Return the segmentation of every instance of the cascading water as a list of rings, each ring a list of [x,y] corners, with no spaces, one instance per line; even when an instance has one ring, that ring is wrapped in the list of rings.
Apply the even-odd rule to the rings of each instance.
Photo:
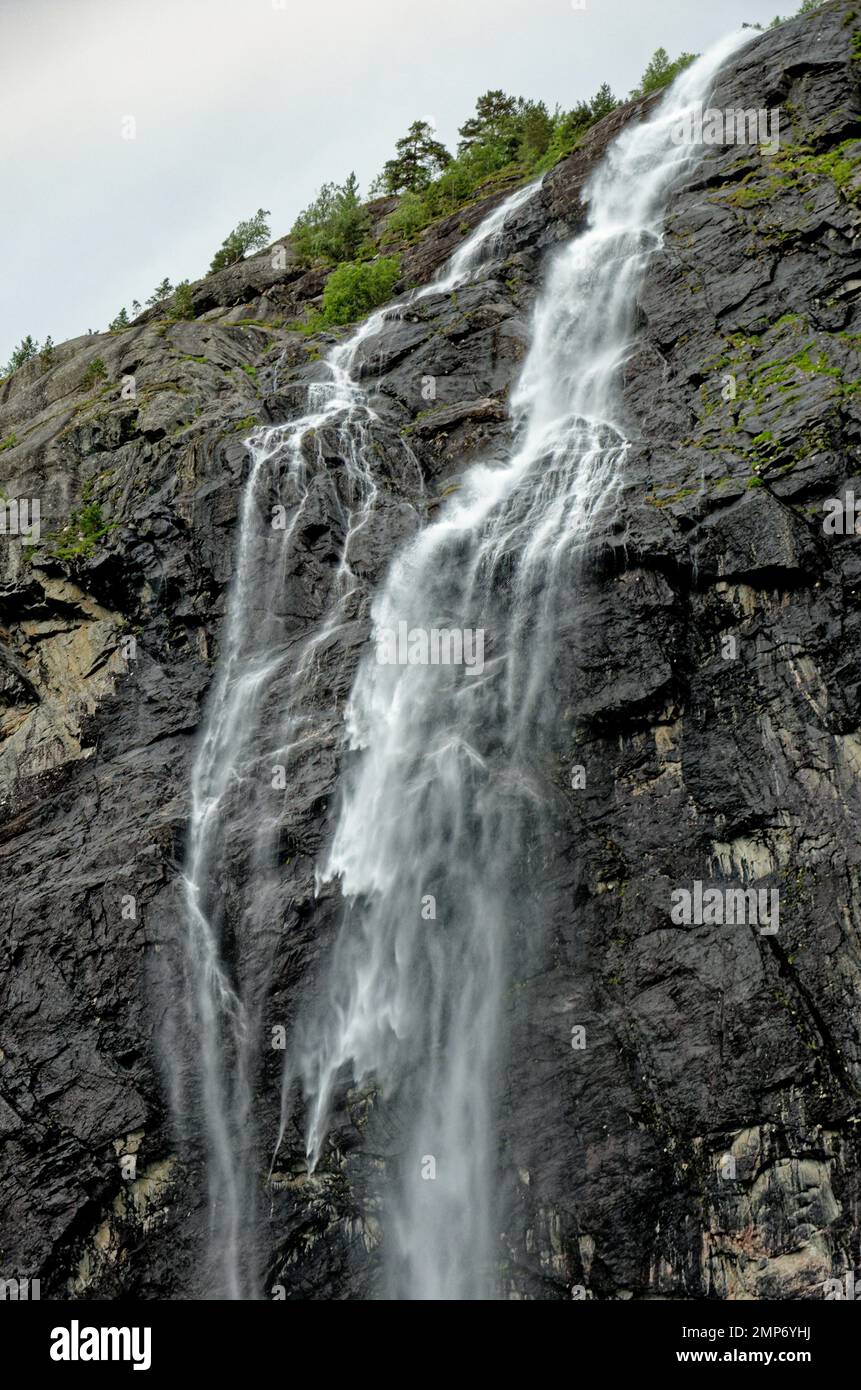
[[[272,811],[271,769],[286,766],[300,745],[310,713],[302,708],[301,689],[317,653],[349,618],[356,585],[350,561],[355,538],[372,514],[376,492],[369,431],[376,418],[352,374],[359,350],[412,301],[448,291],[469,280],[484,255],[491,251],[507,216],[533,193],[534,184],[506,199],[464,243],[436,282],[370,317],[351,338],[333,348],[326,362],[329,380],[309,386],[308,412],[296,421],[257,432],[248,442],[252,465],[241,503],[236,574],[229,601],[222,653],[192,774],[192,810],[183,886],[187,921],[184,1001],[190,1049],[190,1086],[177,1061],[172,1090],[181,1128],[199,1127],[204,1140],[211,1220],[207,1285],[214,1295],[234,1299],[258,1297],[260,1292],[253,1230],[258,1171],[252,1101],[262,1013],[276,940],[278,815]],[[334,581],[310,638],[291,614],[288,591],[294,538],[317,485],[331,488],[343,533]],[[334,432],[341,468],[336,482],[326,469],[322,441],[327,430]],[[283,510],[283,526],[273,526],[272,501]]]
[[[511,404],[516,436],[507,466],[472,468],[456,501],[397,558],[373,609],[377,632],[483,631],[488,652],[483,666],[383,664],[370,654],[360,668],[348,710],[349,742],[359,755],[345,777],[339,822],[320,879],[338,879],[346,902],[344,922],[334,951],[322,1008],[305,1022],[291,1065],[299,1070],[309,1102],[308,1153],[313,1166],[322,1160],[335,1089],[348,1076],[378,1092],[377,1104],[391,1107],[399,1138],[397,1171],[381,1193],[390,1295],[410,1299],[476,1299],[494,1295],[500,1219],[495,1200],[498,1154],[494,1100],[504,1065],[504,1011],[512,933],[535,915],[536,872],[523,847],[535,841],[548,793],[541,748],[554,715],[552,674],[561,615],[572,606],[578,559],[621,480],[627,433],[620,392],[621,371],[632,350],[636,297],[649,257],[660,244],[667,191],[697,151],[671,138],[685,112],[706,98],[718,68],[746,35],[729,36],[682,74],[646,122],[626,128],[609,150],[588,187],[589,226],[554,259],[534,317],[533,341]]]

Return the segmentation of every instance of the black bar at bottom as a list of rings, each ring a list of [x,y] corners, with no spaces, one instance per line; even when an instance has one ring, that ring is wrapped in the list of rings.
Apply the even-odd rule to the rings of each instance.
[[[562,1338],[557,1347],[581,1373],[595,1357],[605,1373],[684,1371],[706,1366],[742,1371],[750,1367],[762,1372],[792,1367],[817,1373],[841,1369],[857,1349],[861,1316],[853,1301],[732,1302],[631,1301],[575,1301],[553,1309],[549,1322],[532,1323],[529,1309],[505,1304],[505,1322],[495,1335],[491,1308],[446,1304],[354,1304],[241,1303],[61,1302],[6,1302],[0,1305],[0,1333],[7,1356],[14,1352],[16,1366],[64,1380],[126,1373],[158,1382],[184,1372],[242,1373],[243,1377],[269,1377],[279,1366],[290,1380],[310,1360],[323,1378],[374,1364],[401,1379],[406,1373],[404,1338],[414,1332],[420,1338],[422,1379],[438,1357],[441,1374],[450,1374],[456,1363],[463,1372],[464,1354],[470,1346],[475,1356],[506,1350],[519,1327],[534,1348],[542,1347],[540,1360],[550,1372],[545,1345],[534,1341],[535,1335]],[[445,1337],[449,1325],[457,1341]]]

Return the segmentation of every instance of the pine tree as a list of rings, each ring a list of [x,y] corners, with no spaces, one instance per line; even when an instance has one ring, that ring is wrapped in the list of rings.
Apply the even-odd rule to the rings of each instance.
[[[18,346],[13,351],[6,367],[4,375],[10,375],[35,357],[39,350],[37,341],[33,339],[31,335],[26,335]]]
[[[407,190],[415,192],[424,189],[451,161],[451,156],[443,144],[434,138],[431,126],[426,121],[416,120],[410,127],[406,136],[396,142],[397,158],[386,162],[382,173],[388,193],[399,193]]]
[[[638,95],[644,96],[664,85],[669,80],[670,64],[669,56],[665,48],[659,47],[654,53],[646,69],[638,89],[636,89]]]
[[[168,277],[165,278],[155,289],[152,295],[147,299],[146,303],[147,307],[154,307],[172,294],[173,287]]]
[[[671,62],[666,50],[660,46],[653,55],[638,86],[630,94],[632,98],[643,98],[669,84],[680,72],[694,61],[697,55],[684,52],[675,61]]]
[[[518,112],[518,102],[516,98],[507,95],[501,90],[497,89],[488,91],[477,99],[475,115],[469,118],[459,130],[461,141],[458,148],[459,155],[465,153],[476,146],[496,141],[509,135]]]
[[[602,83],[589,105],[592,121],[597,121],[615,109],[619,104],[607,83]]]
[[[553,122],[543,101],[524,101],[518,114],[517,120],[520,128],[520,137],[517,152],[519,158],[530,164],[543,155],[549,146],[553,131]]]

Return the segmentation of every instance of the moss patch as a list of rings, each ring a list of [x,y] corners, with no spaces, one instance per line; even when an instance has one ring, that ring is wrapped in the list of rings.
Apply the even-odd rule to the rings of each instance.
[[[93,552],[98,541],[115,529],[119,523],[105,521],[98,502],[85,501],[83,505],[71,513],[67,525],[62,534],[49,537],[46,544],[56,558],[67,561],[88,558]]]

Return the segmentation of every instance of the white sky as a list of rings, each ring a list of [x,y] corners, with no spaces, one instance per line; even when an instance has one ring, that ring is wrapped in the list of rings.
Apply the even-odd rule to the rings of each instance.
[[[272,236],[284,234],[324,181],[340,181],[354,168],[365,190],[413,118],[432,118],[450,150],[478,95],[490,87],[568,107],[590,96],[605,79],[618,97],[628,95],[655,48],[700,51],[744,20],[766,22],[777,12],[794,13],[798,0],[647,0],[587,0],[583,11],[562,0],[0,0],[0,123],[3,157],[0,179],[0,366],[24,334],[61,341],[92,328],[103,329],[123,304],[145,300],[160,279],[199,278],[230,228],[262,206],[271,210]],[[122,139],[122,120],[135,117],[136,139]]]

